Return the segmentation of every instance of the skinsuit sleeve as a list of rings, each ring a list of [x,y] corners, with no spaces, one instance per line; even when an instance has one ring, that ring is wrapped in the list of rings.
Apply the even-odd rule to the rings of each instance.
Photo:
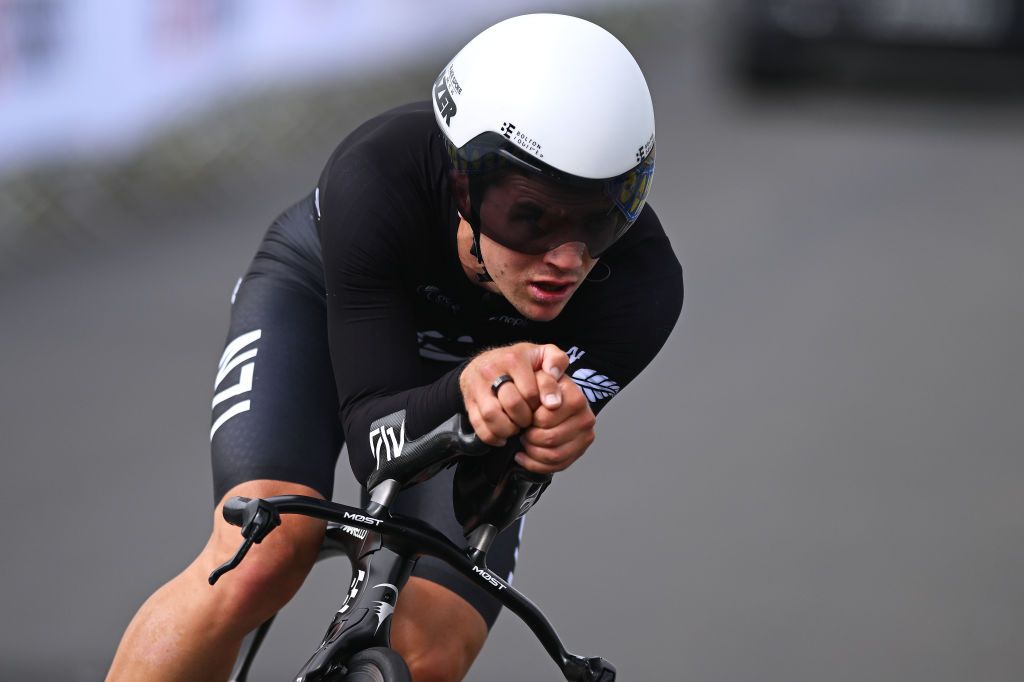
[[[403,276],[426,236],[425,216],[430,214],[425,188],[418,186],[413,172],[405,179],[402,159],[389,158],[372,144],[363,144],[336,155],[327,166],[316,189],[317,217],[324,259],[329,344],[340,407],[340,416],[348,444],[352,470],[362,484],[378,465],[378,458],[397,455],[403,442],[418,437],[464,407],[457,379],[465,365],[457,366],[438,378],[425,372],[420,361],[413,312]],[[404,410],[404,420],[394,434],[373,433],[374,421]]]

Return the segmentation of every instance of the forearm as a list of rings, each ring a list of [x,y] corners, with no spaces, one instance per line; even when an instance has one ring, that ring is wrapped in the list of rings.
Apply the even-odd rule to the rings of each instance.
[[[353,472],[362,484],[381,463],[400,456],[405,442],[421,436],[455,413],[464,409],[458,378],[465,365],[461,363],[432,382],[404,390],[357,395],[342,403],[341,414]]]

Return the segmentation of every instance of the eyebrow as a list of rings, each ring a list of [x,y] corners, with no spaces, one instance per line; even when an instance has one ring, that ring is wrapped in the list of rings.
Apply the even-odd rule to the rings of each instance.
[[[543,214],[546,210],[543,205],[531,199],[526,199],[522,200],[518,200],[510,206],[510,211],[519,211],[539,214]]]

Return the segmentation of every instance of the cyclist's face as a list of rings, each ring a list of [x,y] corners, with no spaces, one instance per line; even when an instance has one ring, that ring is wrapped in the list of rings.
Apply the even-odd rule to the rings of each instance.
[[[581,241],[567,241],[541,254],[527,254],[515,251],[488,237],[486,233],[504,230],[533,230],[548,234],[571,234],[593,216],[609,212],[609,202],[604,196],[561,189],[541,180],[520,175],[509,175],[503,182],[491,186],[484,195],[480,208],[480,218],[484,228],[481,241],[483,259],[498,291],[526,318],[539,321],[550,321],[560,313],[596,263]]]

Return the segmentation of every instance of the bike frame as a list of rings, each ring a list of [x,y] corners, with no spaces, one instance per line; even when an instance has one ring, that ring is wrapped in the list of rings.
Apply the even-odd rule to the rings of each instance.
[[[433,527],[417,519],[390,514],[385,507],[371,502],[366,510],[306,496],[286,495],[253,500],[248,504],[263,504],[280,514],[300,514],[330,522],[319,560],[344,553],[348,555],[353,567],[353,581],[342,605],[329,626],[321,644],[295,678],[296,682],[318,679],[342,670],[349,657],[365,648],[390,645],[390,617],[400,592],[419,556],[433,556],[445,562],[490,593],[505,607],[517,615],[531,630],[568,680],[574,682],[613,682],[616,669],[601,658],[585,658],[568,652],[549,621],[533,603],[505,581],[487,570],[485,550],[475,548],[461,549]],[[273,617],[245,638],[231,679],[235,682],[245,682],[248,670],[271,623]]]

